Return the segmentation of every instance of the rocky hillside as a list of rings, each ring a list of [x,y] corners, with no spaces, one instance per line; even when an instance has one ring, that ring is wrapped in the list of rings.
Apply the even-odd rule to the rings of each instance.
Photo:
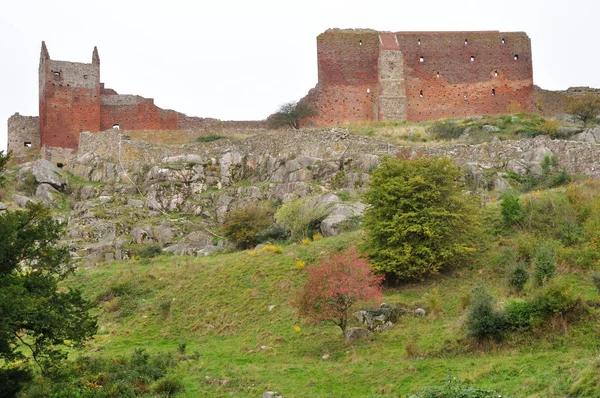
[[[327,216],[319,222],[323,236],[336,235],[349,218],[360,216],[365,208],[359,197],[369,180],[369,171],[377,167],[383,156],[421,157],[426,155],[449,156],[465,167],[465,177],[471,189],[490,199],[526,178],[540,176],[547,171],[541,166],[545,159],[555,168],[574,174],[597,176],[600,169],[600,147],[595,143],[600,129],[590,129],[576,135],[570,140],[552,140],[546,136],[513,141],[494,138],[477,146],[455,142],[407,146],[393,145],[385,141],[349,133],[344,127],[332,129],[276,132],[265,133],[238,140],[220,137],[211,142],[168,145],[152,145],[142,140],[134,140],[117,130],[94,134],[82,133],[79,154],[61,168],[46,159],[20,165],[11,171],[12,187],[4,193],[0,209],[24,207],[29,200],[42,201],[56,208],[57,216],[67,222],[67,239],[74,255],[83,258],[87,264],[105,260],[120,260],[135,256],[140,248],[149,245],[159,245],[164,250],[178,254],[203,255],[226,249],[229,243],[221,237],[220,228],[228,213],[250,202],[270,202],[276,207],[300,197],[310,197],[314,206],[324,208]]]

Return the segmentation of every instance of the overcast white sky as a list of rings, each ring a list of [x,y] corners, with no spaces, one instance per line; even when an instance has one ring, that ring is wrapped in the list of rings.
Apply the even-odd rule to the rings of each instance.
[[[600,13],[600,0],[430,0],[426,1],[284,0],[214,0],[210,1],[154,0],[58,0],[0,0],[0,74],[4,82],[0,91],[0,150],[6,148],[6,119],[16,111],[24,115],[38,115],[38,83],[37,72],[41,40],[46,40],[51,59],[84,62],[90,62],[94,45],[98,46],[101,62],[101,82],[123,94],[136,94],[153,98],[158,106],[195,116],[234,120],[264,119],[284,102],[301,98],[317,83],[316,36],[328,28],[369,28],[388,31],[469,30],[526,31],[532,40],[534,83],[546,89],[565,89],[572,86],[600,87],[598,17]]]

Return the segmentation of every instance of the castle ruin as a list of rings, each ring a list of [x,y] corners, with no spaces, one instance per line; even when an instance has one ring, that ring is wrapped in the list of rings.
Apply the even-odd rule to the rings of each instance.
[[[320,114],[311,121],[318,126],[348,122],[398,120],[416,121],[487,114],[506,113],[510,103],[518,104],[523,111],[532,112],[536,111],[532,69],[531,41],[525,33],[492,31],[472,32],[380,32],[372,30],[330,29],[317,37],[319,83],[305,98]]]
[[[565,113],[569,98],[591,92],[600,95],[599,91],[585,87],[559,91],[542,90],[533,84],[531,41],[526,33],[520,32],[481,31],[473,32],[382,32],[366,29],[329,29],[317,37],[318,63],[318,83],[304,99],[319,113],[303,123],[307,126],[328,126],[351,122],[396,120],[417,122],[444,118],[506,113],[510,111],[537,112],[547,116]],[[39,69],[39,117],[22,116],[17,113],[8,119],[8,148],[19,161],[40,156],[50,157],[77,151],[80,133],[86,131],[94,133],[116,127],[125,130],[171,131],[176,130],[197,131],[213,126],[254,129],[267,127],[265,121],[239,122],[189,117],[179,112],[158,108],[152,99],[134,95],[122,95],[100,83],[100,58],[96,47],[93,51],[91,64],[52,60],[44,42],[42,42]]]
[[[40,150],[49,154],[53,148],[75,151],[78,147],[80,132],[96,132],[117,128],[124,130],[147,130],[166,131],[191,129],[198,130],[215,123],[236,123],[193,117],[171,110],[162,109],[156,106],[153,99],[134,95],[122,95],[100,83],[100,59],[97,48],[94,48],[91,63],[60,61],[51,59],[45,43],[42,42],[39,67],[39,117],[23,116],[17,113],[8,119],[8,149],[18,159],[39,156]],[[260,127],[260,122],[236,122],[245,126]]]

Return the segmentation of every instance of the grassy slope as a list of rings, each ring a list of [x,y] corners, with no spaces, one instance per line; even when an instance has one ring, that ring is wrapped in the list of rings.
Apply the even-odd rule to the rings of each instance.
[[[240,252],[203,258],[173,257],[105,264],[97,268],[80,271],[72,281],[93,298],[120,284],[130,293],[101,303],[101,331],[85,351],[112,356],[143,347],[151,351],[175,350],[180,343],[185,342],[189,353],[198,351],[200,360],[184,362],[172,372],[184,379],[187,389],[183,396],[259,396],[263,391],[276,390],[288,397],[331,397],[402,396],[428,385],[443,383],[449,372],[456,376],[512,396],[563,397],[577,374],[599,352],[598,324],[590,319],[565,330],[513,336],[501,344],[490,343],[477,347],[464,337],[462,301],[475,285],[484,283],[501,302],[510,295],[504,276],[486,267],[458,271],[452,276],[441,276],[427,283],[386,290],[386,302],[431,306],[431,297],[438,290],[441,304],[440,312],[423,318],[405,316],[390,330],[376,335],[374,342],[344,345],[338,328],[328,325],[306,325],[298,321],[289,303],[292,291],[305,279],[305,272],[296,270],[295,261],[304,260],[309,266],[316,263],[320,255],[357,242],[361,237],[360,231],[333,238],[327,238],[307,246],[296,245],[285,247],[282,254]],[[573,272],[566,276],[586,298],[593,298],[596,294],[590,282]],[[208,383],[204,376],[230,380],[225,386]],[[331,355],[327,361],[320,358],[325,354]],[[300,333],[293,330],[296,325],[301,327]]]

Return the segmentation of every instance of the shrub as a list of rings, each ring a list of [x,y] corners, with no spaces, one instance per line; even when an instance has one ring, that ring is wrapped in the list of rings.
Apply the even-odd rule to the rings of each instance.
[[[170,378],[166,378],[158,381],[155,385],[153,391],[161,396],[169,397],[185,390],[184,384],[181,381]]]
[[[517,254],[512,247],[504,247],[498,252],[493,254],[490,260],[490,265],[492,269],[498,272],[503,272],[512,269],[517,262]]]
[[[360,304],[380,302],[382,298],[381,285],[383,278],[374,274],[368,261],[360,257],[355,247],[351,247],[342,253],[336,253],[323,259],[320,264],[308,270],[308,280],[297,292],[291,304],[298,311],[298,315],[305,318],[314,323],[325,321],[331,322],[338,326],[344,335],[351,312],[351,309]]]
[[[24,192],[25,194],[29,196],[33,196],[34,195],[36,190],[37,184],[35,177],[31,173],[27,173],[23,179],[21,179],[17,187],[20,191]]]
[[[222,135],[212,134],[208,134],[210,135],[200,136],[196,139],[197,142],[206,143],[212,142],[218,140],[226,138],[226,137]]]
[[[256,246],[266,234],[265,233],[273,223],[273,211],[270,206],[263,204],[255,204],[251,203],[237,208],[226,215],[222,228],[224,236],[229,240],[234,243],[241,249],[247,249]]]
[[[523,219],[523,212],[521,208],[520,198],[516,195],[511,193],[505,193],[502,197],[502,201],[500,204],[501,208],[501,212],[504,222],[508,225],[512,225],[519,224]]]
[[[498,392],[490,390],[482,389],[465,382],[463,382],[449,375],[446,383],[442,386],[427,387],[423,391],[408,396],[408,398],[499,398],[497,397],[511,398],[507,395],[498,393]]]
[[[457,181],[461,174],[460,170],[450,159],[444,158],[437,159],[425,158],[413,161],[388,158],[384,160],[380,168],[373,171],[370,186],[366,194],[366,200],[369,206],[365,214],[363,222],[367,235],[363,248],[368,255],[375,269],[400,279],[422,279],[426,276],[437,273],[441,270],[464,264],[475,250],[475,236],[479,222],[476,198],[464,194],[461,186]]]
[[[309,236],[314,229],[318,227],[326,215],[326,206],[314,203],[314,199],[301,198],[284,204],[276,211],[275,216],[276,222],[290,232],[292,238],[301,239]]]
[[[542,285],[546,283],[553,278],[556,272],[556,252],[554,242],[545,242],[538,247],[535,254],[534,263],[534,277],[537,284]]]
[[[521,300],[515,300],[508,302],[505,308],[507,327],[513,330],[522,330],[541,326],[550,319],[558,317],[568,321],[572,321],[583,312],[584,308],[583,302],[580,297],[572,294],[571,287],[564,284],[552,284],[539,292],[533,297],[527,301]]]
[[[64,367],[60,378],[36,380],[24,396],[37,397],[67,398],[74,397],[126,397],[149,396],[153,391],[160,396],[171,396],[183,391],[183,384],[179,381],[166,377],[168,372],[183,358],[170,353],[149,354],[143,349],[137,349],[129,355],[107,358],[88,356],[83,356],[74,361],[67,362]]]
[[[443,120],[445,121],[436,122],[430,127],[428,128],[427,132],[442,139],[455,139],[459,137],[463,134],[466,128],[465,126],[461,126],[458,122],[450,120]]]
[[[509,277],[509,284],[519,292],[521,292],[529,279],[529,275],[526,264],[523,262],[519,262],[513,269]]]
[[[548,135],[553,138],[557,138],[557,133],[560,122],[556,119],[552,119],[554,120],[545,120],[537,125],[538,130],[543,134]]]
[[[569,184],[571,181],[571,177],[569,173],[565,170],[564,169],[557,172],[551,174],[547,177],[547,181],[546,185],[548,188],[552,188],[560,186]]]
[[[522,300],[514,300],[507,303],[504,310],[505,312],[507,327],[513,330],[519,330],[528,329],[531,325],[532,306],[529,302]]]
[[[434,288],[431,292],[425,295],[426,308],[434,315],[444,312],[441,303],[441,299],[438,288]]]
[[[573,295],[571,287],[562,283],[555,283],[547,287],[541,291],[534,297],[530,301],[531,311],[530,320],[531,326],[535,327],[542,325],[547,320],[553,317],[568,317],[572,318],[577,316],[583,311],[584,307],[582,299],[578,296]]]
[[[473,291],[470,303],[468,309],[466,326],[470,336],[480,339],[489,337],[496,338],[500,338],[506,327],[506,321],[504,313],[495,309],[492,296],[482,287],[478,287]]]
[[[160,246],[156,245],[150,245],[140,249],[138,253],[140,258],[152,258],[162,254],[162,249]]]
[[[594,285],[599,293],[600,293],[600,272],[594,272],[591,274],[591,278]]]

